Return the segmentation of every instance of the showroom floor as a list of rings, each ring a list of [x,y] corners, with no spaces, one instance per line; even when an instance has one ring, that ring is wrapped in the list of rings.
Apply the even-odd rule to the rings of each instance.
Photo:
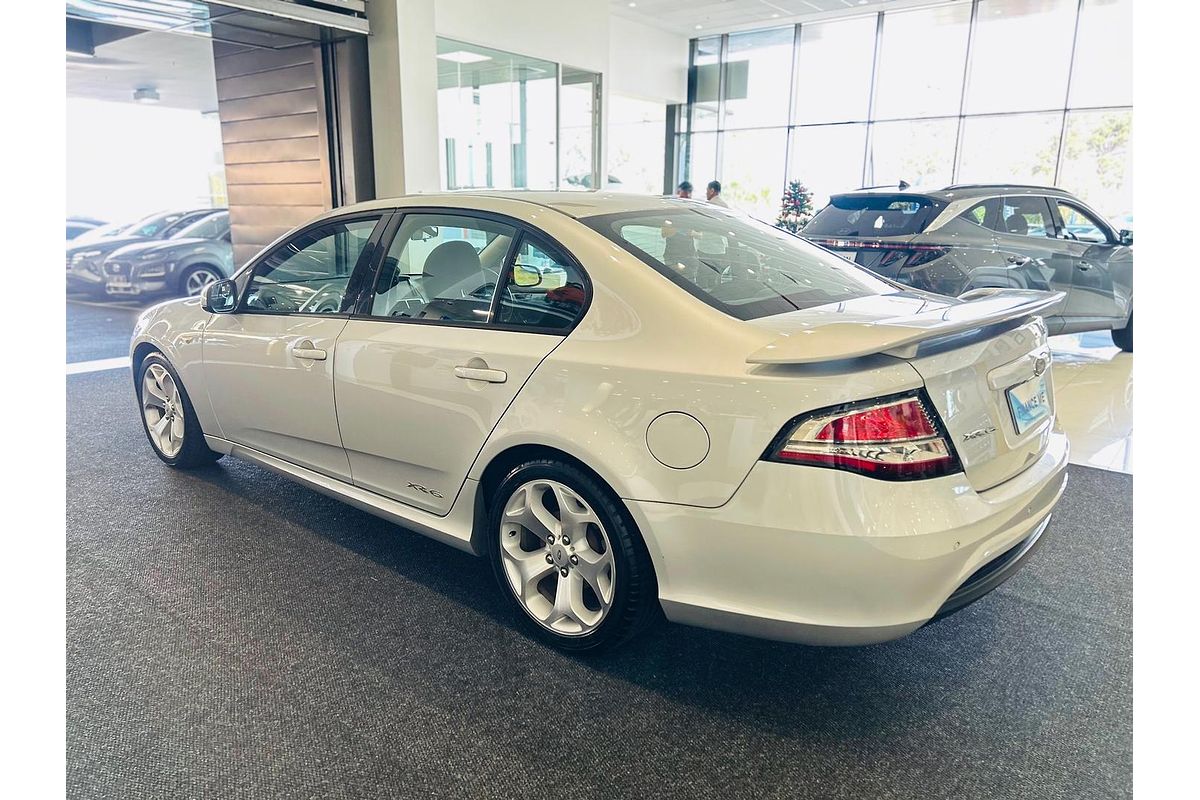
[[[579,661],[541,647],[517,632],[484,563],[233,459],[193,474],[171,471],[154,459],[139,428],[126,369],[92,369],[123,356],[134,310],[69,303],[68,310],[67,446],[67,794],[72,797],[224,796],[731,797],[751,784],[762,797],[1124,797],[1131,788],[1131,476],[1077,465],[1045,544],[1027,568],[990,596],[959,614],[900,641],[868,648],[818,649],[778,644],[668,625],[606,657]],[[1107,354],[1085,335],[1074,345],[1056,339],[1059,402],[1065,416],[1129,440],[1127,404],[1086,404],[1096,386],[1127,388],[1131,356]]]

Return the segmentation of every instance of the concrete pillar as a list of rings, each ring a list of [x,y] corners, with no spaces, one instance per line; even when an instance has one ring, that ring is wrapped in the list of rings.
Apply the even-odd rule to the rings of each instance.
[[[367,5],[371,33],[368,39],[368,60],[370,72],[372,132],[374,151],[375,194],[380,198],[440,190],[437,107],[437,68],[434,0],[372,0]]]

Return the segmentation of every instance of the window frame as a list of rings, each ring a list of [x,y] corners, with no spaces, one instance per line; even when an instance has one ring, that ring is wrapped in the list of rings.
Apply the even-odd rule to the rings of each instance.
[[[255,256],[234,275],[233,280],[238,284],[236,304],[231,314],[243,314],[304,317],[309,318],[349,318],[352,314],[347,310],[357,307],[362,295],[362,275],[364,271],[374,266],[380,238],[392,215],[392,209],[381,209],[373,211],[363,211],[332,217],[322,217],[290,232]],[[341,307],[338,312],[305,312],[250,308],[246,306],[251,281],[259,266],[297,238],[323,227],[373,219],[375,224],[365,246],[349,276]]]
[[[451,206],[410,206],[391,209],[392,216],[387,222],[373,254],[369,280],[363,283],[350,318],[354,320],[499,331],[548,335],[567,336],[579,325],[589,311],[594,294],[592,280],[574,253],[546,231],[512,217],[495,212]],[[425,214],[457,216],[484,220],[512,227],[516,231],[502,262],[502,271],[492,297],[487,321],[482,323],[475,322],[377,316],[370,313],[374,289],[379,280],[384,258],[391,248],[397,234],[406,217]],[[558,249],[564,256],[570,266],[578,271],[584,282],[585,299],[580,311],[569,328],[552,328],[497,323],[498,302],[511,277],[511,266],[526,236],[539,238]]]

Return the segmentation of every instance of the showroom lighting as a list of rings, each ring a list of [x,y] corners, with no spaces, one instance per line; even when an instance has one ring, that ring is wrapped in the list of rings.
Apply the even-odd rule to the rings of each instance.
[[[463,50],[460,50],[442,54],[438,54],[437,58],[462,64],[474,63],[491,60],[491,57],[477,53]]]
[[[156,89],[149,87],[140,87],[135,89],[133,96],[135,102],[146,104],[154,104],[159,102],[160,98],[159,94]]]

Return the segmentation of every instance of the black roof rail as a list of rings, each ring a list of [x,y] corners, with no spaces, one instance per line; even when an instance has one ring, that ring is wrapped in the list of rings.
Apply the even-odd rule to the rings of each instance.
[[[893,184],[870,186],[861,186],[856,191],[879,189],[897,189],[902,191],[910,188],[910,184],[906,181],[900,180],[898,184]]]
[[[1033,189],[1046,191],[1067,192],[1067,190],[1054,186],[1014,183],[976,183],[972,184],[955,184],[944,187],[943,191],[982,188],[1012,188]]]

